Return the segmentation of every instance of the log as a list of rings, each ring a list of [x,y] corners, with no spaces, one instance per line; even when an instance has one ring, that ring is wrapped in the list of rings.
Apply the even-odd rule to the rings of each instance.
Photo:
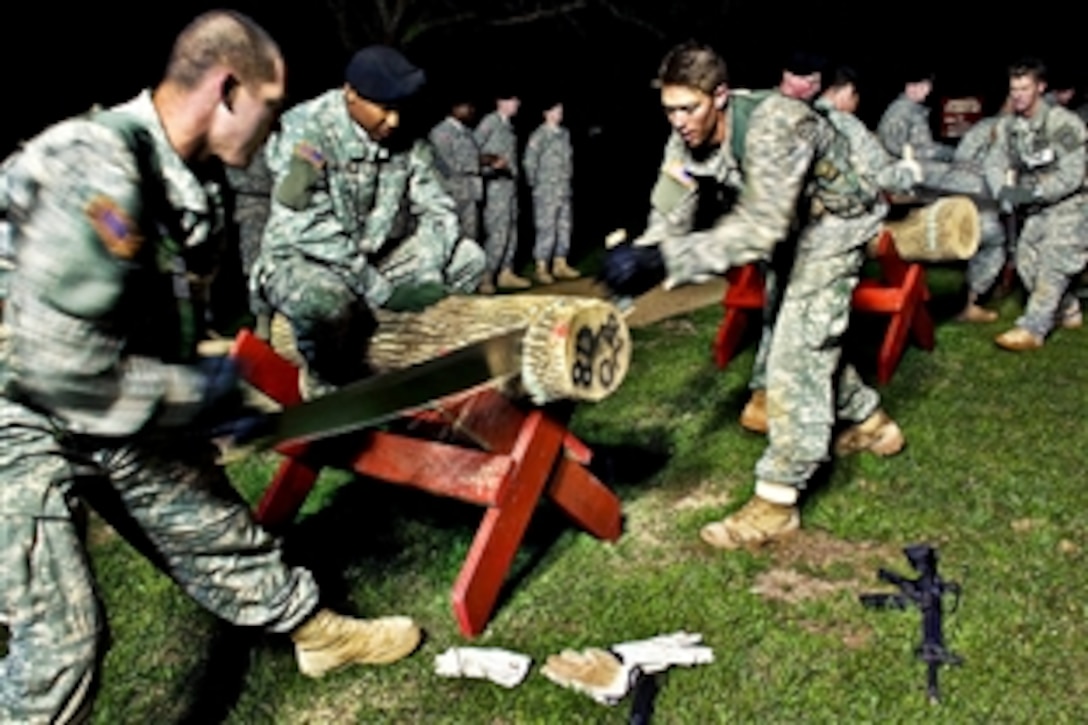
[[[610,303],[596,298],[515,294],[498,296],[451,296],[419,313],[396,313],[380,310],[377,314],[378,327],[370,342],[366,363],[376,372],[383,373],[434,359],[462,347],[511,331],[523,330],[518,386],[508,393],[527,396],[534,404],[541,405],[559,400],[598,402],[617,390],[629,370],[632,343],[623,315]],[[289,323],[280,315],[273,316],[271,342],[277,352],[301,366]]]

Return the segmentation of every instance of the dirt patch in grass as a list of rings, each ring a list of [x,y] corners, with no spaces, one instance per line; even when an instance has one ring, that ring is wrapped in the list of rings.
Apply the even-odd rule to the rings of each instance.
[[[805,631],[812,634],[831,637],[841,642],[846,648],[854,650],[867,648],[873,637],[873,632],[871,628],[841,621],[821,622],[806,620],[798,625]]]

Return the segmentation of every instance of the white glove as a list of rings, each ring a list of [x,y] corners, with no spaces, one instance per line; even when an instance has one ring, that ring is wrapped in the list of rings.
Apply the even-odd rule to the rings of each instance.
[[[622,659],[624,666],[637,667],[647,674],[657,673],[675,665],[689,666],[714,662],[713,650],[709,647],[698,644],[702,641],[702,634],[681,631],[675,633],[638,641],[624,642],[610,648]]]
[[[486,679],[508,688],[513,688],[522,682],[529,671],[531,660],[529,656],[497,648],[453,647],[435,657],[435,674],[446,677],[462,677]]]
[[[615,705],[625,696],[631,687],[632,671],[635,667],[626,665],[610,652],[597,648],[587,648],[581,652],[570,650],[565,650],[559,654],[549,656],[541,670],[543,675],[557,684],[588,695],[601,704]]]
[[[618,228],[609,233],[605,238],[605,249],[611,249],[623,243],[627,240],[627,231],[623,228]]]

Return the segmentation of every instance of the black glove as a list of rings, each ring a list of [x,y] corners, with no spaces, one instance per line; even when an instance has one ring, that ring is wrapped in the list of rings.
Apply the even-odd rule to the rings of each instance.
[[[419,312],[436,303],[447,296],[448,292],[443,284],[435,282],[430,282],[419,284],[404,284],[395,288],[383,307],[388,310],[395,312]]]
[[[1004,187],[999,191],[997,200],[1003,204],[1013,207],[1021,207],[1029,205],[1038,201],[1033,190],[1020,186],[1013,185]]]
[[[635,297],[647,292],[665,279],[666,273],[663,257],[658,246],[635,246],[631,244],[622,244],[608,251],[605,258],[600,279],[614,294]]]

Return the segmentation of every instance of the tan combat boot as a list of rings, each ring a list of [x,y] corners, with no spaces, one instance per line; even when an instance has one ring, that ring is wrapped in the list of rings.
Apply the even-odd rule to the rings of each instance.
[[[755,389],[739,417],[740,426],[752,432],[762,434],[767,434],[769,429],[767,416],[766,389]]]
[[[1028,330],[1019,327],[1015,327],[995,337],[995,343],[1001,348],[1012,351],[1024,351],[1038,349],[1043,346],[1044,340]]]
[[[529,289],[532,285],[530,281],[517,275],[509,268],[504,268],[500,271],[496,283],[497,288],[510,289]]]
[[[535,278],[540,284],[545,285],[553,284],[555,282],[555,278],[549,273],[547,262],[539,259],[536,263]]]
[[[290,634],[296,648],[296,658],[300,671],[306,676],[318,678],[333,670],[352,664],[388,664],[406,657],[414,651],[421,641],[421,631],[410,618],[401,616],[385,617],[370,620],[358,619],[337,614],[327,609],[322,609]]]
[[[782,492],[783,503],[776,503],[758,494],[752,498],[740,509],[721,521],[705,525],[700,532],[700,538],[711,547],[727,550],[734,550],[744,547],[757,546],[792,533],[800,528],[800,513],[796,502],[798,490],[784,485],[759,482],[756,490],[773,495]]]
[[[904,436],[898,424],[881,409],[878,409],[864,421],[852,426],[838,435],[834,443],[834,453],[841,457],[864,451],[868,451],[883,457],[894,455],[902,450],[905,444]]]
[[[552,271],[553,275],[558,279],[565,280],[577,279],[581,277],[581,273],[577,269],[569,266],[566,257],[556,257],[553,262]]]
[[[988,323],[996,321],[999,317],[999,312],[985,308],[973,302],[968,302],[964,309],[957,315],[956,320],[961,322],[976,323]]]
[[[1079,302],[1067,308],[1061,315],[1059,324],[1062,329],[1080,329],[1083,325],[1083,314]]]

